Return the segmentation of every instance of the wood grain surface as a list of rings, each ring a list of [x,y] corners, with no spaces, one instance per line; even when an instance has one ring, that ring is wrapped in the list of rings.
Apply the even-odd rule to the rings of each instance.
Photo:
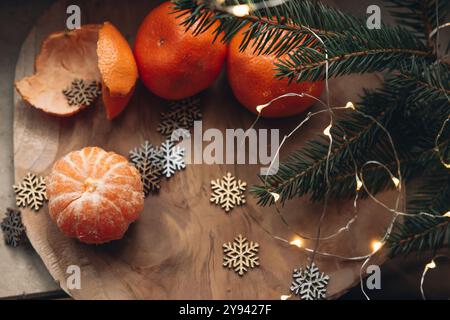
[[[170,180],[164,180],[159,194],[148,197],[141,218],[132,225],[122,240],[99,246],[85,245],[64,236],[50,220],[46,205],[38,214],[24,208],[23,217],[29,239],[52,275],[71,296],[78,299],[279,299],[281,295],[288,294],[293,269],[307,264],[309,255],[297,248],[274,239],[263,230],[262,226],[272,233],[291,240],[294,236],[283,224],[273,208],[258,207],[254,198],[247,193],[248,203],[227,214],[217,206],[209,204],[210,180],[221,177],[228,171],[249,184],[258,183],[259,165],[206,165],[190,165]],[[14,144],[15,178],[18,183],[28,171],[43,175],[47,174],[55,160],[69,152],[87,146],[97,146],[127,156],[129,151],[147,139],[157,145],[164,140],[156,131],[160,112],[167,108],[167,103],[149,92],[139,83],[129,107],[116,121],[108,122],[101,101],[69,119],[61,119],[47,115],[25,104],[15,92]],[[360,255],[370,252],[370,241],[381,235],[390,217],[388,212],[370,201],[360,201],[359,206],[359,218],[349,231],[332,240],[320,242],[319,250],[346,256]],[[75,1],[81,7],[83,24],[110,21],[117,26],[131,43],[142,19],[157,2],[146,0],[122,1],[91,1]],[[255,117],[238,104],[227,85],[226,76],[222,75],[215,85],[201,95],[204,129],[248,128]],[[61,1],[52,6],[39,20],[24,42],[16,68],[16,80],[33,73],[35,57],[38,53],[42,41],[48,34],[65,28],[66,7],[74,1]],[[260,267],[252,270],[242,277],[223,267],[222,244],[231,240],[240,233],[260,244]],[[332,298],[338,297],[359,281],[361,263],[317,256],[316,263],[330,278],[327,297]],[[322,205],[309,202],[307,198],[290,201],[282,210],[284,216],[296,230],[314,237]],[[362,87],[374,87],[380,82],[376,76],[353,76],[330,81],[332,104],[337,105],[356,99]],[[325,219],[322,235],[330,234],[346,224],[353,214],[352,202],[331,203]],[[327,124],[328,118],[315,119],[288,141],[281,154],[282,158],[322,130]],[[257,124],[257,128],[279,128],[281,137],[303,119],[303,115],[294,118],[281,120],[262,120]],[[81,266],[81,290],[68,290],[66,269],[70,265]],[[388,203],[393,203],[395,193],[383,193],[378,198]],[[373,258],[373,263],[381,263],[384,259],[382,254]],[[314,242],[304,242],[311,248]]]

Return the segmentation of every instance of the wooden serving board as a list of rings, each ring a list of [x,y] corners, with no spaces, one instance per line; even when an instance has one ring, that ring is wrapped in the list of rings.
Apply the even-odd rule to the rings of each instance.
[[[76,299],[279,299],[281,295],[288,294],[293,269],[307,264],[309,255],[297,248],[275,240],[262,230],[261,225],[277,235],[291,240],[294,236],[282,223],[273,208],[258,207],[254,198],[247,193],[248,203],[227,214],[218,207],[210,204],[210,181],[220,177],[229,171],[250,185],[258,182],[259,165],[189,165],[186,170],[163,182],[160,194],[147,197],[144,211],[138,221],[132,225],[122,240],[99,246],[85,245],[64,236],[49,218],[47,205],[37,213],[23,209],[23,217],[29,239],[52,275],[64,290]],[[168,104],[149,92],[139,83],[128,109],[116,121],[108,122],[100,102],[68,120],[47,115],[25,104],[16,91],[15,97],[14,143],[15,179],[19,183],[28,171],[46,176],[55,160],[67,153],[88,146],[97,146],[127,156],[129,151],[147,139],[157,145],[164,140],[156,131],[160,113]],[[348,256],[365,254],[370,251],[370,241],[380,235],[390,219],[389,213],[371,201],[361,201],[359,218],[350,231],[333,240],[320,242],[320,250]],[[81,7],[83,24],[110,21],[119,28],[131,43],[140,23],[148,11],[158,3],[150,0],[114,1],[75,1]],[[223,131],[227,128],[247,128],[256,117],[238,104],[227,85],[226,78],[223,74],[215,85],[202,94],[203,128],[217,128]],[[73,0],[57,2],[39,19],[22,46],[16,69],[16,80],[33,73],[35,57],[39,51],[41,42],[48,34],[65,28],[66,8]],[[240,233],[260,244],[260,267],[252,270],[242,277],[222,266],[223,259],[222,244],[231,240]],[[316,264],[329,275],[328,297],[336,298],[358,282],[361,262],[351,262],[317,256]],[[311,203],[305,198],[289,202],[283,209],[283,215],[300,232],[314,236],[322,205]],[[356,76],[332,81],[330,85],[333,104],[339,105],[356,98],[362,87],[372,87],[380,83],[375,76]],[[330,234],[346,224],[353,214],[351,202],[331,204],[325,219],[322,235]],[[290,140],[282,151],[282,158],[321,131],[327,124],[327,118],[316,118]],[[282,129],[280,136],[289,132],[304,116],[281,120],[261,120],[256,127]],[[68,265],[78,265],[81,269],[81,290],[68,290],[66,284]],[[379,196],[384,201],[392,203],[396,194],[388,193]],[[384,257],[376,257],[374,263],[382,261]],[[315,243],[305,242],[311,248]]]

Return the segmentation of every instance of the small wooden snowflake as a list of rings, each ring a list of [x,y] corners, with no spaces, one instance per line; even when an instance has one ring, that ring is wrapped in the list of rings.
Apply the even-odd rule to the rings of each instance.
[[[220,181],[220,179],[212,180],[211,185],[212,191],[210,200],[211,202],[221,206],[227,213],[236,206],[239,206],[246,203],[244,191],[246,190],[246,182],[237,179],[228,172]]]
[[[2,232],[3,232],[5,241],[6,244],[11,246],[16,247],[22,242],[25,232],[25,228],[22,222],[21,215],[20,211],[8,208],[6,214],[6,216],[0,224]]]
[[[145,141],[140,148],[136,148],[129,153],[130,160],[140,173],[141,177],[144,187],[144,192],[146,196],[152,192],[156,191],[160,189],[160,184],[162,173],[162,169],[157,148],[153,147],[148,141]]]
[[[16,194],[16,203],[18,207],[27,207],[27,206],[36,211],[39,211],[40,209],[47,200],[45,179],[42,177],[38,177],[32,173],[28,173],[24,179],[21,184],[12,186]]]
[[[247,270],[248,272],[248,268],[254,268],[259,266],[259,258],[256,254],[258,253],[259,248],[259,244],[255,242],[251,241],[249,242],[246,238],[239,234],[232,243],[230,242],[223,244],[224,258],[223,266],[227,268],[232,269],[242,277]]]
[[[183,100],[171,102],[170,106],[168,111],[161,113],[161,119],[160,123],[157,128],[158,132],[168,138],[173,138],[172,141],[178,141],[182,137],[188,137],[184,130],[189,130],[193,126],[195,121],[202,119],[202,114],[199,107],[200,103],[199,99],[195,97],[191,97]],[[185,129],[182,131],[176,132],[177,129]],[[171,136],[175,132],[175,137]]]
[[[187,129],[191,128],[196,120],[200,120],[202,118],[202,114],[200,110],[200,99],[196,97],[193,97],[185,99],[171,102],[169,111],[162,114],[162,118],[170,118],[175,120],[179,123],[181,127]]]
[[[101,87],[100,83],[95,80],[87,83],[83,80],[79,79],[75,79],[71,84],[71,86],[63,91],[64,96],[65,95],[69,105],[72,106],[87,106],[91,105],[94,100],[101,94]]]
[[[326,298],[326,291],[329,280],[329,276],[319,270],[315,263],[313,262],[304,269],[300,268],[293,271],[293,281],[290,289],[293,294],[297,295],[300,299],[305,300],[320,300]]]
[[[171,139],[174,132],[179,129],[186,129],[182,127],[181,127],[179,123],[175,120],[170,118],[162,118],[160,123],[159,123],[157,127],[157,131],[162,135],[169,139]]]

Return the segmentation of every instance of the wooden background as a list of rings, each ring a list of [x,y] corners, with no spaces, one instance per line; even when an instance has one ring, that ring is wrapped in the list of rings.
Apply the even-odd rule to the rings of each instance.
[[[265,233],[252,217],[273,233],[288,239],[295,237],[281,222],[273,208],[260,208],[247,192],[248,205],[236,208],[229,214],[209,203],[210,180],[221,177],[228,171],[249,184],[257,183],[258,166],[228,165],[189,165],[186,170],[163,182],[161,192],[146,199],[145,209],[138,221],[132,225],[122,240],[99,246],[88,246],[63,236],[50,220],[45,206],[38,214],[25,208],[23,215],[29,239],[54,278],[59,282],[62,288],[75,298],[88,299],[279,299],[281,295],[288,294],[293,269],[308,264],[308,254],[275,240]],[[147,139],[158,145],[163,139],[156,131],[160,113],[168,103],[156,97],[139,84],[129,107],[123,115],[113,122],[108,122],[100,102],[70,119],[59,119],[45,114],[28,106],[15,93],[14,144],[15,178],[19,183],[28,171],[43,175],[48,173],[54,161],[70,151],[93,145],[124,155]],[[350,231],[333,240],[320,242],[320,250],[348,256],[365,254],[370,251],[370,241],[381,235],[391,215],[371,201],[360,202],[359,218]],[[78,1],[82,11],[83,24],[110,21],[119,28],[131,43],[142,19],[157,2],[145,0],[128,1]],[[236,103],[223,75],[214,86],[200,96],[204,116],[203,129],[247,128],[255,117]],[[16,79],[32,74],[34,69],[34,60],[42,41],[48,34],[65,28],[66,7],[73,1],[61,1],[52,6],[38,21],[23,44],[16,69]],[[243,278],[223,267],[222,243],[231,241],[239,232],[260,244],[260,267],[249,271]],[[317,257],[316,264],[331,277],[328,289],[328,297],[337,297],[359,281],[360,263]],[[283,210],[284,217],[303,234],[315,235],[322,204],[312,204],[306,198],[290,201]],[[379,82],[376,76],[351,76],[330,82],[333,105],[344,105],[346,101],[356,99],[362,87],[375,87]],[[352,217],[352,203],[332,203],[325,220],[322,235],[332,234]],[[317,118],[294,136],[282,151],[282,158],[327,126],[327,119]],[[281,128],[280,136],[288,132],[302,119],[302,115],[293,119],[259,121],[257,128]],[[81,290],[68,290],[66,286],[68,265],[79,265],[81,269]],[[388,193],[379,196],[386,202],[392,201],[396,195]],[[380,262],[384,257],[376,257],[374,263]],[[304,243],[311,247],[314,243]]]

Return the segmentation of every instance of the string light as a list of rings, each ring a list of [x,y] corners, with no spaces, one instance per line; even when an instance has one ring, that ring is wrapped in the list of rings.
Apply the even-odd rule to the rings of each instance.
[[[361,115],[370,119],[386,133],[392,148],[397,165],[397,177],[393,175],[385,165],[375,161],[368,161],[361,168],[360,175],[356,167],[356,163],[348,146],[347,148],[355,166],[356,188],[356,194],[354,202],[355,212],[357,207],[358,193],[363,186],[367,194],[378,203],[393,213],[392,220],[381,241],[380,240],[372,241],[372,252],[366,255],[360,256],[345,257],[325,252],[321,252],[317,250],[319,240],[321,240],[320,233],[321,224],[326,210],[326,204],[324,206],[318,228],[318,236],[315,238],[309,238],[317,241],[314,249],[304,247],[301,238],[290,241],[275,235],[261,225],[258,220],[251,216],[261,227],[265,232],[275,239],[282,241],[292,246],[295,246],[313,254],[312,261],[315,254],[327,257],[332,257],[345,260],[358,261],[364,260],[360,269],[360,279],[361,289],[367,299],[370,299],[364,290],[363,281],[363,270],[374,254],[381,248],[390,234],[399,215],[412,216],[398,210],[401,196],[402,177],[400,167],[400,161],[398,157],[396,149],[391,136],[387,129],[375,118],[356,109],[354,104],[350,101],[343,107],[339,107],[331,108],[329,101],[329,95],[328,74],[329,68],[328,51],[324,42],[316,33],[305,26],[305,28],[321,42],[324,47],[326,59],[325,70],[326,104],[321,100],[306,93],[290,93],[277,97],[268,103],[256,107],[258,114],[256,119],[249,129],[255,126],[261,115],[262,110],[267,107],[273,102],[288,96],[294,96],[301,97],[308,96],[327,108],[313,113],[308,113],[305,119],[298,124],[289,134],[284,137],[269,168],[269,172],[285,141],[289,138],[307,122],[314,116],[326,112],[330,112],[331,120],[329,126],[324,129],[323,133],[330,138],[329,152],[327,153],[325,176],[329,190],[329,185],[328,168],[331,150],[332,141],[332,137],[330,132],[333,124],[333,110],[340,109],[350,109],[356,111]],[[390,208],[372,194],[365,184],[363,174],[363,168],[369,164],[375,164],[379,165],[389,173],[392,181],[398,191],[395,208]],[[252,8],[247,5],[242,5],[232,6],[225,9],[229,12],[239,17],[248,15],[251,10],[255,10],[259,4],[252,4],[256,7]],[[450,117],[444,123],[435,141],[435,147],[439,154],[442,163],[446,168],[450,168],[450,164],[446,163],[442,158],[439,149],[438,141]],[[340,229],[334,234],[326,238],[332,238],[343,231],[348,230],[350,224],[356,220],[357,211],[353,218],[348,221],[346,226]],[[280,199],[280,195],[274,192],[270,192],[274,200],[276,210],[284,223],[291,229],[278,210],[276,202]],[[436,265],[433,260],[425,266],[421,284],[421,290],[424,297],[422,288],[423,280],[428,269],[436,268]],[[450,219],[450,210],[442,216],[438,216],[424,212],[419,213],[436,219],[444,217]],[[261,6],[270,6],[266,3],[272,2],[276,5],[285,2],[285,0],[270,0],[261,2]],[[290,295],[282,295],[280,300],[286,300],[292,297]],[[328,191],[325,197],[325,204],[328,198]],[[267,184],[267,175],[264,181]],[[439,28],[435,31],[439,34]],[[345,130],[343,130],[344,134],[345,140]]]
[[[423,300],[426,300],[426,296],[424,290],[424,284],[425,278],[427,274],[430,269],[434,269],[438,266],[437,265],[435,262],[436,259],[441,257],[445,257],[448,258],[447,256],[443,255],[439,255],[434,257],[433,258],[433,259],[425,265],[424,269],[423,270],[420,282],[420,290],[422,297]]]
[[[298,247],[308,252],[320,255],[320,256],[337,258],[350,261],[359,261],[364,260],[360,269],[360,279],[361,289],[366,298],[370,299],[364,290],[363,281],[363,271],[373,255],[382,247],[384,242],[390,234],[396,220],[399,215],[410,215],[399,211],[398,206],[400,195],[401,177],[400,164],[392,138],[383,125],[374,119],[374,121],[387,135],[394,151],[394,156],[398,165],[398,171],[400,179],[394,176],[386,166],[376,161],[368,161],[361,167],[361,179],[357,169],[355,175],[357,192],[358,191],[364,186],[368,195],[376,201],[394,214],[388,229],[383,237],[383,241],[376,241],[376,244],[372,244],[373,251],[367,255],[346,257],[326,252],[320,252],[316,248]],[[398,191],[397,202],[395,209],[389,207],[379,200],[369,191],[365,185],[363,175],[362,173],[365,166],[370,164],[377,164],[384,168],[389,174]],[[327,111],[328,110],[320,110],[320,111],[308,114],[305,120],[302,121],[293,131],[298,129],[306,123],[311,117]],[[273,235],[268,230],[264,229],[267,233],[276,239],[294,245],[285,239]],[[329,132],[330,134],[331,124],[324,130],[324,134],[330,137]],[[429,216],[433,218],[438,218],[440,217],[424,212],[418,214]],[[328,238],[330,238],[347,229],[348,228],[341,228],[333,235]],[[350,108],[347,104],[345,107],[336,107],[331,109],[349,109]],[[356,215],[347,223],[347,227],[355,220],[357,215]],[[285,140],[293,134],[292,132],[283,139],[283,143],[280,145],[280,149]],[[358,192],[356,194],[354,206],[356,207],[356,201],[358,197]],[[443,216],[450,217],[450,212],[448,212]],[[319,237],[314,240],[319,240],[324,239]],[[357,111],[363,115],[363,112]]]
[[[429,38],[431,38],[437,33],[438,33],[439,30],[447,27],[450,27],[450,22],[446,22],[448,23],[445,23],[439,26],[432,30],[433,31],[429,34]]]
[[[298,247],[307,252],[325,257],[331,257],[351,261],[363,261],[360,270],[360,279],[362,292],[363,292],[367,299],[370,299],[363,289],[363,271],[365,266],[370,260],[372,256],[375,252],[360,256],[342,256],[331,253],[318,251],[316,242],[316,247],[313,249],[305,247]],[[312,113],[308,113],[305,119],[298,124],[289,134],[284,137],[269,168],[269,171],[285,142],[289,138],[307,122],[314,116],[318,115],[325,112],[331,112],[338,109],[349,109],[356,110],[353,103],[349,102],[343,107],[330,107],[321,100],[311,96],[321,104],[328,108]],[[320,234],[315,238],[309,238],[317,241],[325,239],[330,239],[336,236],[342,232],[348,230],[349,226],[357,219],[357,212],[347,223],[345,227],[341,228],[335,233],[327,237],[321,238]],[[385,131],[393,148],[395,157],[399,167],[400,163],[397,155],[393,141],[388,131],[375,119],[372,120]],[[259,109],[261,110],[277,100],[289,96],[299,96],[297,97],[309,96],[308,94],[303,94],[289,93],[274,99]],[[257,219],[252,216],[253,220],[259,224],[265,232],[274,238],[292,245],[289,241],[273,234],[262,226]],[[330,142],[329,151],[327,155],[327,162],[329,161],[332,138],[330,133],[332,125],[332,118],[328,127],[324,129],[324,134],[330,138]],[[364,186],[365,186],[362,174],[360,179],[355,162],[355,176],[357,180],[357,191]],[[383,241],[387,238],[392,229],[398,215],[394,215],[388,230],[384,236]],[[284,220],[275,203],[275,207],[286,226],[291,229],[288,223]],[[277,193],[271,193],[275,200],[278,200],[280,195]],[[354,207],[357,207],[358,192],[357,192],[354,201]],[[394,176],[385,165],[380,164],[388,171],[391,177],[395,177]],[[254,127],[260,116],[259,112],[257,118],[250,128]],[[393,212],[397,212],[399,196],[398,195],[396,210],[392,209]],[[376,199],[367,188],[366,189],[367,193]],[[357,110],[361,115],[366,116],[365,114]],[[267,183],[267,175],[264,181]],[[327,209],[324,205],[324,211]],[[353,163],[355,161],[352,156]],[[367,115],[368,118],[372,117]],[[368,161],[365,165],[369,164]],[[400,180],[398,182],[400,186]]]
[[[363,271],[373,255],[382,247],[384,242],[390,234],[396,220],[399,215],[409,215],[399,211],[398,206],[400,195],[401,178],[400,179],[394,176],[385,165],[375,161],[368,161],[361,167],[361,178],[360,178],[357,169],[355,175],[357,191],[361,189],[364,186],[369,196],[394,213],[391,223],[384,236],[382,241],[377,241],[375,245],[372,246],[373,251],[367,255],[346,257],[326,252],[321,252],[316,249],[318,248],[313,249],[301,246],[301,249],[321,256],[337,258],[350,261],[359,261],[364,260],[360,269],[360,279],[361,289],[367,299],[370,299],[364,290],[363,281]],[[367,164],[378,164],[388,171],[394,184],[397,188],[398,192],[396,208],[394,209],[390,208],[380,201],[366,188],[362,172],[362,171]],[[374,121],[387,135],[394,151],[394,156],[398,165],[398,172],[400,178],[401,176],[400,164],[392,138],[387,130],[383,126],[383,125],[374,119]],[[320,110],[320,111],[308,114],[305,120],[304,120],[287,136],[283,140],[283,144],[288,136],[289,137],[313,116],[326,112],[328,110]],[[348,222],[346,227],[340,229],[334,234],[328,237],[329,238],[333,237],[343,231],[347,230],[349,225],[356,220],[357,214]],[[344,107],[336,107],[331,109],[351,109],[355,110],[353,103],[348,104]],[[268,230],[264,230],[276,239],[281,240],[292,245],[290,242],[277,236],[272,235]],[[323,131],[327,136],[331,137],[330,133],[331,125],[330,125]],[[419,214],[428,215],[434,218],[439,217],[428,213],[423,212]],[[356,209],[356,203],[358,196],[358,192],[357,192],[355,198],[354,205]],[[365,115],[358,110],[357,110],[360,114]],[[323,238],[317,238],[317,239],[321,240]],[[450,216],[450,211],[447,215]],[[366,116],[370,118],[372,116]],[[282,143],[280,147],[281,150]]]
[[[450,119],[450,115],[443,123],[435,139],[435,151],[437,152],[439,159],[441,163],[445,168],[450,169],[450,164],[445,161],[440,151],[438,142],[446,126]],[[440,255],[433,258],[430,262],[425,265],[421,278],[420,283],[420,290],[423,300],[426,300],[426,298],[423,286],[426,275],[429,269],[435,269],[436,267],[435,259],[439,257],[448,257],[444,255]],[[442,27],[446,27],[450,26],[450,23],[447,23],[439,27],[439,1],[435,1],[436,15],[436,24],[438,27],[431,32],[429,36],[431,38],[435,34],[437,34],[437,43],[439,43],[439,32]],[[450,211],[448,211],[442,216],[446,218],[450,218]],[[450,103],[450,98],[444,90],[444,93],[449,101]],[[442,85],[443,84],[439,83],[440,87],[444,89]],[[437,55],[439,55],[439,50],[437,50]]]

